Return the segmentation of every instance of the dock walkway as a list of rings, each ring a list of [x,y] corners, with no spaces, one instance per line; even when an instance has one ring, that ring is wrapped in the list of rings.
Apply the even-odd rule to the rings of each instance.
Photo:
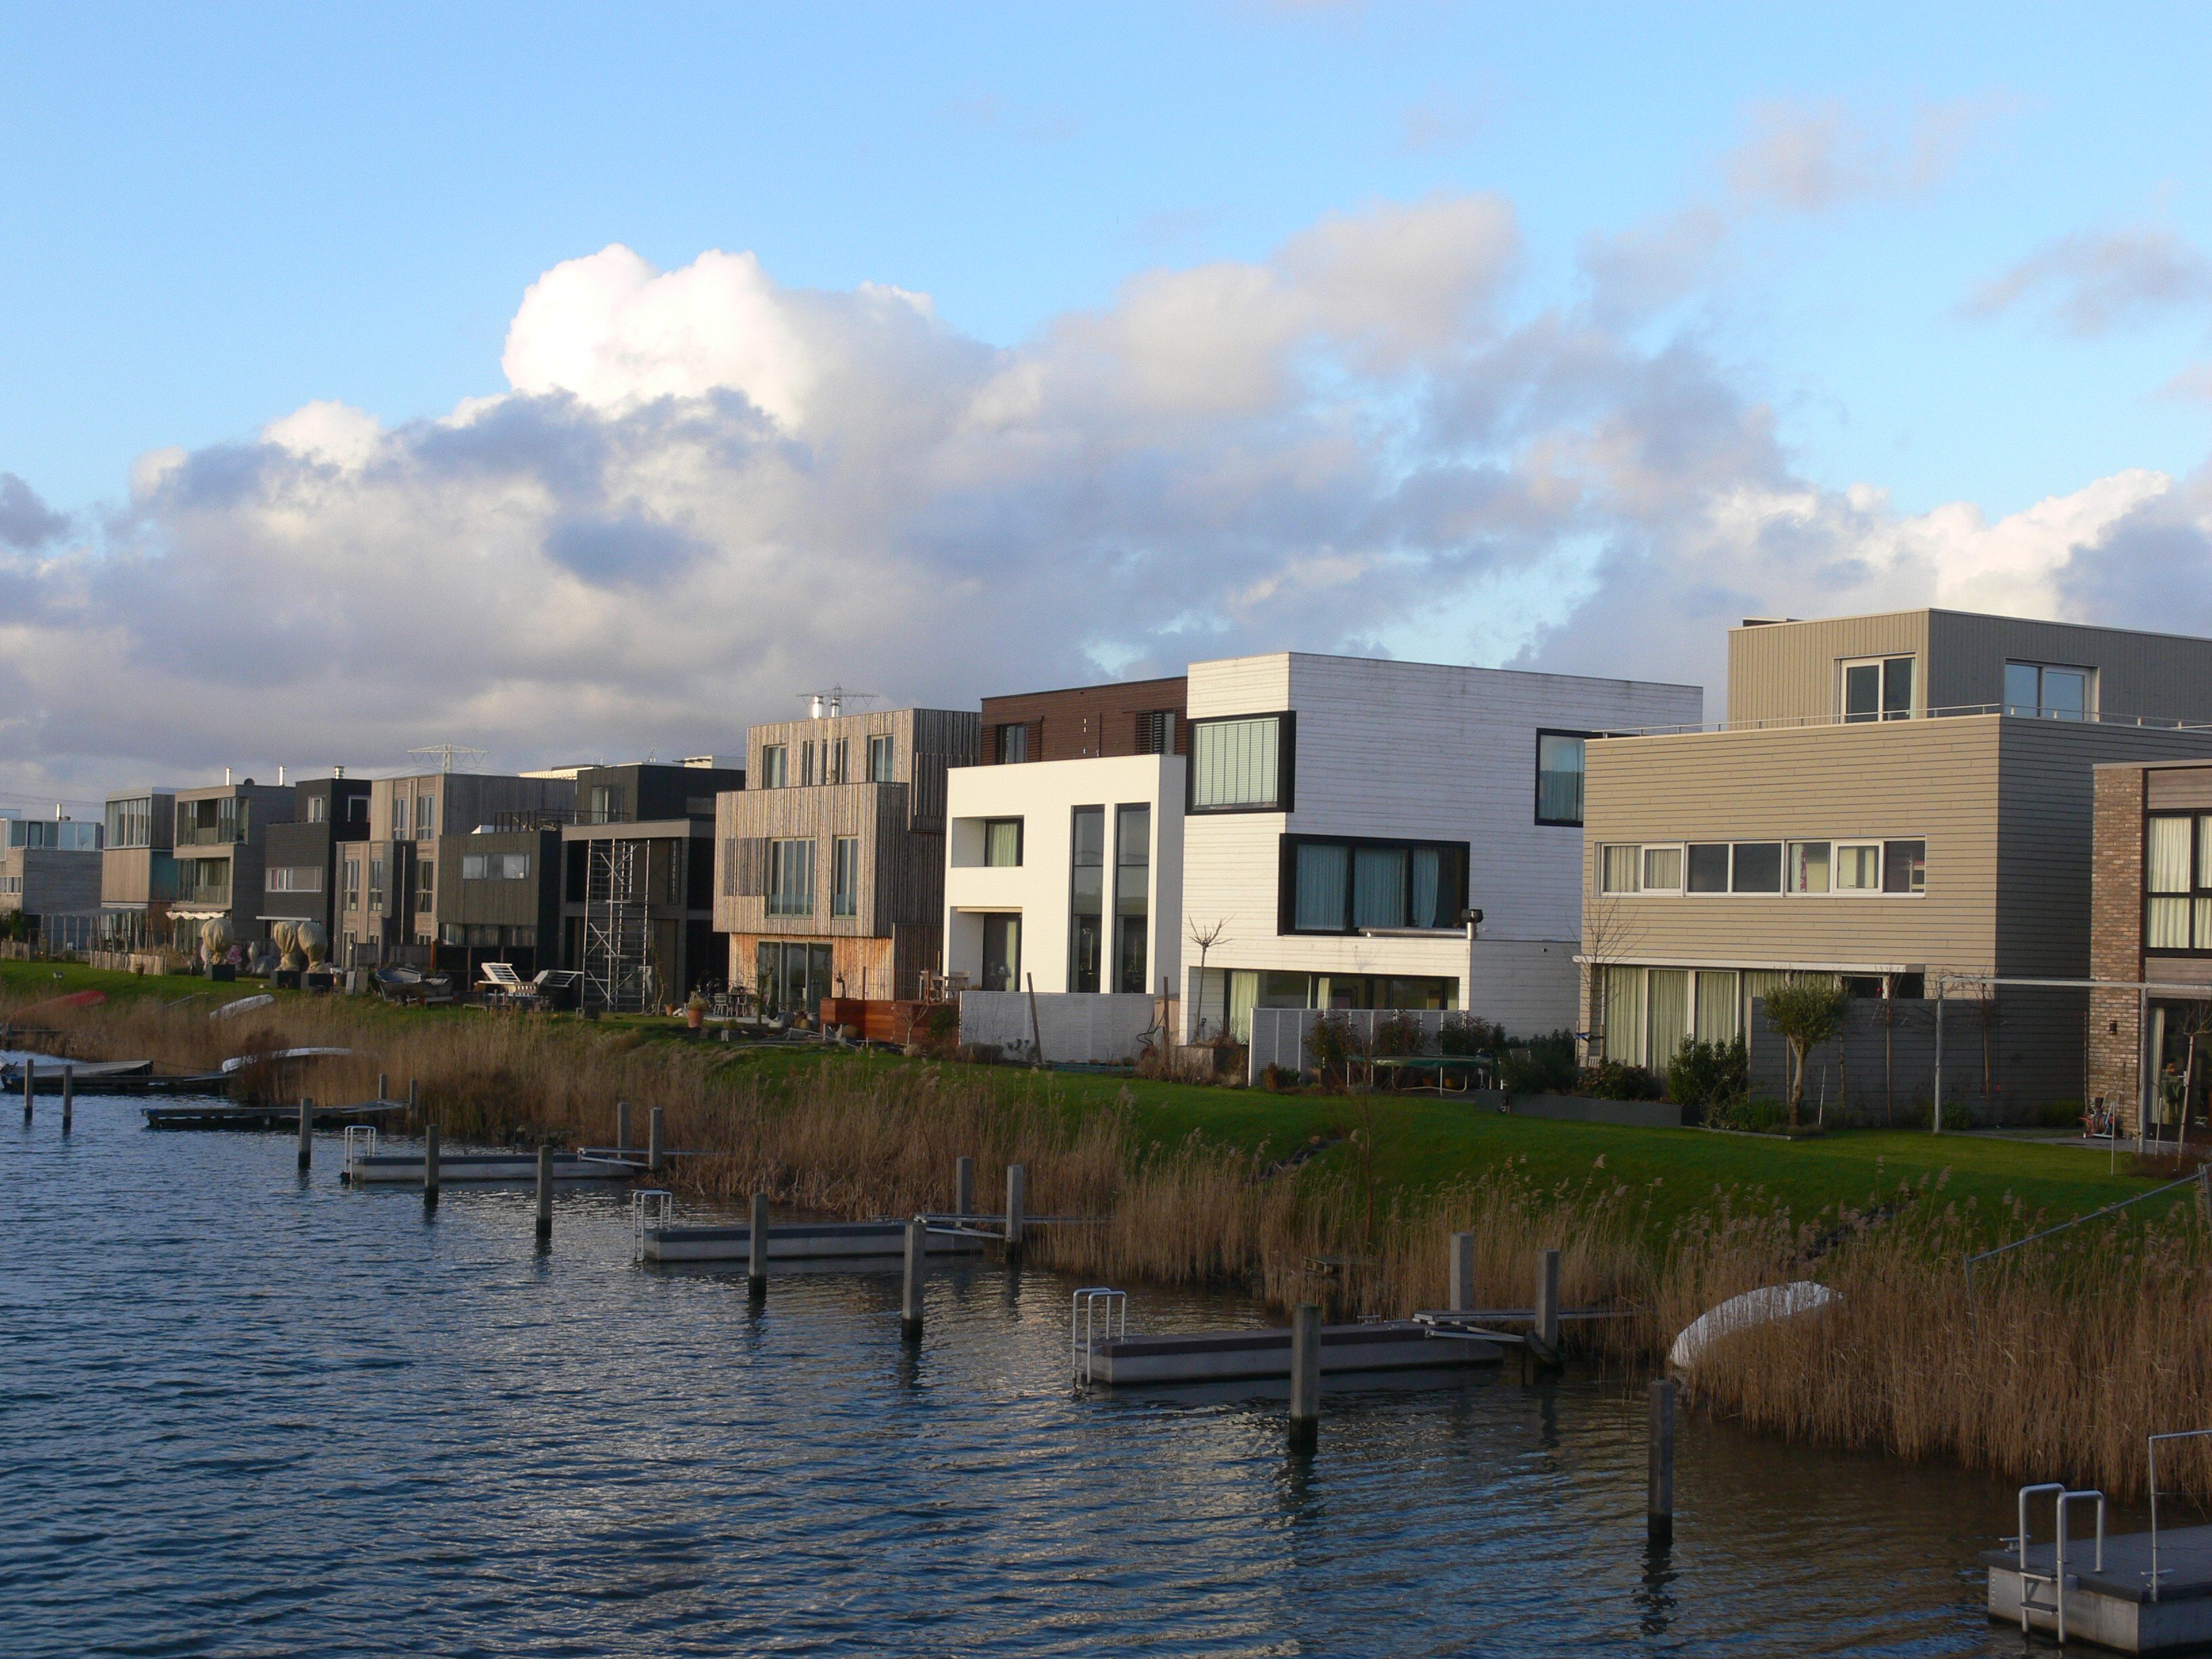
[[[2131,1654],[2160,1653],[2212,1644],[2212,1526],[2161,1529],[2157,1533],[2158,1592],[2151,1597],[2151,1534],[2139,1533],[2106,1538],[2100,1567],[2092,1540],[2077,1538],[2069,1544],[2065,1604],[2067,1638]],[[2022,1584],[2017,1547],[1985,1552],[1981,1559],[1989,1570],[1988,1616],[2017,1627],[2021,1619]],[[2055,1569],[2056,1544],[2030,1544],[2027,1555],[2030,1625],[2037,1631],[2056,1632],[2056,1613],[2050,1578]]]

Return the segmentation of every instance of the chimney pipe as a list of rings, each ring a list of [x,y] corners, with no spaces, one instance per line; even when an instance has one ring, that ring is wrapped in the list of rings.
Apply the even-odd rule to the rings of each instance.
[[[226,766],[224,769],[224,784],[227,787],[231,785],[233,781],[232,773],[232,768]]]
[[[280,787],[285,786],[286,781],[286,769],[284,765],[280,764],[278,774],[278,783]]]

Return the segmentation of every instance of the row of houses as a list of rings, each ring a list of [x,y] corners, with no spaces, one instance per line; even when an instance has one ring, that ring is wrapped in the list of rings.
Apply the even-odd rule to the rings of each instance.
[[[1163,1003],[1188,1041],[1250,1038],[1261,1011],[1466,1010],[1519,1033],[1572,1029],[1592,1056],[1662,1069],[1686,1042],[1757,1037],[1763,992],[1790,974],[1833,976],[1855,999],[1839,1090],[1923,1095],[1933,1061],[1932,999],[1964,995],[1952,1035],[1954,1087],[2013,1113],[2070,1098],[2158,1110],[2171,1065],[2202,1100],[2212,981],[2212,641],[1929,610],[1816,621],[1749,619],[1729,633],[1726,718],[1708,724],[1699,687],[1286,653],[1194,663],[1182,677],[986,698],[976,710],[816,707],[808,718],[751,726],[742,760],[570,768],[508,776],[457,771],[132,792],[109,800],[98,852],[33,844],[54,826],[12,824],[0,908],[86,909],[83,884],[41,898],[40,863],[97,858],[99,927],[110,940],[190,947],[216,916],[250,941],[278,918],[322,921],[341,963],[580,968],[594,1005],[646,1007],[726,984],[775,1009],[953,989]]]

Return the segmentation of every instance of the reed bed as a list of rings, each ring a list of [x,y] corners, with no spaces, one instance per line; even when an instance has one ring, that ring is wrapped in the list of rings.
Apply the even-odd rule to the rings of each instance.
[[[764,1073],[707,1045],[650,1040],[634,1030],[536,1018],[414,1017],[339,1000],[286,1000],[270,1019],[209,1020],[204,1006],[147,1000],[40,1012],[61,1051],[84,1058],[147,1057],[200,1069],[235,1054],[310,1045],[353,1048],[352,1057],[317,1062],[305,1087],[336,1100],[367,1098],[382,1071],[399,1092],[416,1079],[423,1109],[454,1139],[611,1142],[617,1100],[665,1113],[665,1145],[697,1154],[673,1161],[668,1179],[697,1200],[733,1200],[762,1190],[783,1206],[853,1218],[951,1208],[956,1158],[977,1159],[978,1203],[993,1210],[1006,1164],[1025,1165],[1030,1213],[1091,1217],[1091,1224],[1039,1227],[1031,1258],[1105,1283],[1231,1288],[1280,1306],[1319,1300],[1334,1318],[1400,1315],[1445,1304],[1448,1233],[1473,1233],[1479,1305],[1527,1307],[1537,1251],[1561,1249],[1564,1304],[1620,1307],[1629,1317],[1566,1329],[1584,1352],[1628,1372],[1661,1364],[1675,1332],[1729,1295],[1814,1276],[1841,1295],[1829,1311],[1746,1332],[1711,1348],[1686,1382],[1702,1407],[1789,1440],[1956,1463],[2020,1479],[2059,1479],[2140,1498],[2147,1433],[2212,1425],[2212,1242],[2193,1205],[2091,1224],[1984,1269],[1970,1302],[1960,1262],[1990,1237],[1989,1217],[1947,1202],[1939,1181],[1905,1187],[1873,1212],[1796,1219],[1747,1195],[1721,1194],[1654,1245],[1648,1192],[1595,1175],[1582,1184],[1540,1189],[1507,1165],[1430,1190],[1370,1195],[1349,1159],[1300,1165],[1191,1136],[1176,1144],[1140,1143],[1127,1105],[1073,1111],[1048,1086],[977,1067],[927,1065],[865,1071],[830,1060]],[[2178,1449],[2161,1486],[2212,1498],[2212,1451]],[[2014,1208],[1996,1231],[2023,1237],[2040,1221]]]

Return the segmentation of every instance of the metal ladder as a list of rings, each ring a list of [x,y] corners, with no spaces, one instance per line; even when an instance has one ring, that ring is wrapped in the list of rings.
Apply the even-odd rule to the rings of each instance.
[[[353,1173],[357,1162],[376,1155],[379,1133],[374,1125],[347,1125],[343,1129],[342,1170],[349,1182],[355,1178]]]
[[[1079,1384],[1088,1386],[1093,1380],[1092,1356],[1097,1343],[1127,1336],[1127,1296],[1125,1291],[1108,1287],[1085,1287],[1073,1292],[1071,1308],[1071,1359],[1073,1376]]]
[[[2031,1611],[2053,1613],[2057,1639],[2063,1645],[2066,1640],[2066,1597],[2069,1551],[2068,1513],[2069,1504],[2084,1500],[2094,1501],[2096,1522],[2094,1571],[2102,1571],[2106,1514],[2106,1496],[2099,1490],[2069,1490],[2062,1482],[2023,1486],[2018,1493],[2019,1533],[2017,1542],[2021,1589],[2021,1628],[2024,1636],[2029,1632]],[[2028,1506],[2032,1498],[2045,1494],[2055,1496],[2056,1546],[2052,1573],[2031,1572],[2028,1564]],[[2053,1589],[2051,1606],[2032,1607],[2032,1585],[2047,1583]]]
[[[632,1193],[631,1204],[634,1262],[644,1261],[647,1235],[672,1225],[674,1212],[672,1191],[665,1189],[640,1189]]]

